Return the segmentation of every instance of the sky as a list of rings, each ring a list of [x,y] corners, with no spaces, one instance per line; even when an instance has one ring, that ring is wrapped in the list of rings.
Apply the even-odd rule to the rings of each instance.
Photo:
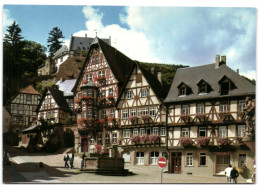
[[[161,4],[120,4],[106,5],[97,3],[86,5],[51,5],[9,4],[9,0],[7,4],[3,4],[3,35],[8,25],[15,21],[18,23],[22,30],[22,35],[25,39],[35,41],[47,47],[47,43],[48,33],[56,26],[62,30],[65,44],[68,45],[71,35],[95,37],[97,32],[98,38],[108,38],[111,36],[111,45],[119,50],[133,60],[155,63],[180,64],[192,66],[196,66],[213,63],[217,54],[227,56],[227,65],[235,71],[239,69],[240,74],[244,75],[252,79],[256,79],[256,37],[257,9],[253,6],[244,6],[240,7],[235,4],[227,5],[213,4],[208,7],[207,4],[200,6],[176,6]]]

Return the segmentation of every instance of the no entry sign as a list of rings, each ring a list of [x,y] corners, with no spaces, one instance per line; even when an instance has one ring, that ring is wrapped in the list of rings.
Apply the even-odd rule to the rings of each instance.
[[[158,166],[161,168],[165,168],[167,163],[166,158],[164,157],[159,157],[158,162]]]

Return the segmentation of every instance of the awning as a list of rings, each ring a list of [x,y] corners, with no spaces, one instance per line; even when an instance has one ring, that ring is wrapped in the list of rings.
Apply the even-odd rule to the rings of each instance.
[[[39,132],[40,126],[38,125],[34,125],[32,126],[27,128],[22,131],[22,134],[35,133]]]

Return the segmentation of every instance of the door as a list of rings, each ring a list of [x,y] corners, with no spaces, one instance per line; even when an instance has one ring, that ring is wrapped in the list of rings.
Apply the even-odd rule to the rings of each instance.
[[[172,152],[171,159],[172,157],[171,162],[171,172],[177,174],[181,174],[181,152],[174,152],[173,154]]]
[[[216,155],[216,174],[224,175],[225,174],[224,170],[229,166],[230,162],[230,155]]]
[[[81,138],[81,152],[88,152],[88,143],[87,138]]]
[[[125,152],[123,153],[122,154],[122,158],[124,158],[124,162],[126,163],[130,163],[130,153],[129,152]]]

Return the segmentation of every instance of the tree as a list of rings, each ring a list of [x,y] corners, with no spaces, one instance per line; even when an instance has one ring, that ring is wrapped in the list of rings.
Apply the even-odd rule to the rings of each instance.
[[[64,38],[64,37],[61,30],[57,27],[55,27],[49,32],[49,36],[47,42],[50,44],[48,44],[50,55],[48,56],[53,56],[53,55],[62,45],[63,41],[60,40]]]

